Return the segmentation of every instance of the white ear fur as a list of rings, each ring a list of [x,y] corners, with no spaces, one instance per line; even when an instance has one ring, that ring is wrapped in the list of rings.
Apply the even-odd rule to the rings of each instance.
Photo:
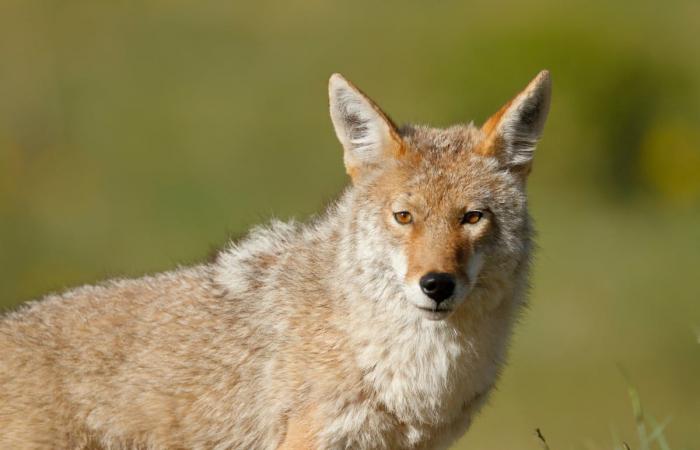
[[[529,169],[537,142],[542,133],[549,109],[551,94],[551,78],[549,72],[545,70],[540,72],[528,85],[525,89],[486,121],[482,128],[486,137],[479,150],[481,154],[497,156],[503,164],[509,167]]]
[[[366,95],[339,74],[333,74],[329,81],[330,113],[336,134],[344,148],[344,160],[347,171],[354,178],[363,166],[379,166],[385,158],[399,155],[401,147],[401,140],[393,123]]]

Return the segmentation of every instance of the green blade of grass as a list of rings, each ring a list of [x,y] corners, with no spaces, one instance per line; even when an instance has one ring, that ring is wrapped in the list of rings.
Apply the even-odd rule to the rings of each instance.
[[[664,433],[666,426],[670,423],[671,419],[670,417],[665,419],[662,423],[658,423],[653,416],[650,416],[648,420],[652,428],[652,432],[649,436],[649,440],[658,442],[659,446],[661,450],[671,450]]]

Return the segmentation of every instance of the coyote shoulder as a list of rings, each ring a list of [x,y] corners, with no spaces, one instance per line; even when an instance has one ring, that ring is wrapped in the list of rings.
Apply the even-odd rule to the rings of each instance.
[[[345,167],[353,183],[320,218],[305,224],[275,222],[222,249],[213,262],[132,280],[115,280],[46,297],[0,317],[0,449],[429,449],[446,447],[464,433],[491,391],[504,362],[511,329],[526,298],[533,231],[527,210],[526,180],[549,107],[550,79],[546,70],[481,126],[458,125],[443,129],[415,126],[398,127],[363,93],[337,73],[330,78],[330,111],[335,131],[343,147]]]

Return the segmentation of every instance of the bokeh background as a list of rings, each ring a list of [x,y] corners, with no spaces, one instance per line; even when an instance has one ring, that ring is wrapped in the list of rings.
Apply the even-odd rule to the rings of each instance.
[[[700,1],[469,1],[403,2],[295,0],[276,2],[153,0],[100,2],[92,0],[1,0],[0,5],[0,304],[5,309],[46,293],[113,276],[133,276],[203,260],[214,246],[272,216],[306,218],[339,192],[347,180],[327,112],[326,82],[331,72],[340,71],[375,98],[399,122],[425,122],[438,126],[464,121],[482,122],[543,68],[551,69],[554,82],[553,106],[530,181],[532,211],[540,230],[531,307],[516,331],[510,363],[492,400],[457,449],[539,449],[533,430],[540,427],[552,449],[610,449],[624,441],[639,449],[627,386],[636,386],[647,415],[666,422],[666,438],[673,449],[700,449]]]

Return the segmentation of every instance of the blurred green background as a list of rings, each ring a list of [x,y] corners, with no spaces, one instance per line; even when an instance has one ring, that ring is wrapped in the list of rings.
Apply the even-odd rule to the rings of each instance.
[[[509,364],[496,393],[458,449],[538,449],[533,429],[541,428],[552,449],[602,449],[626,439],[634,449],[634,422],[621,367],[638,389],[647,412],[670,420],[666,433],[673,448],[700,449],[700,38],[700,1],[478,1],[394,2],[295,0],[285,2],[32,0],[1,0],[0,5],[0,304],[6,308],[49,292],[113,276],[131,276],[203,260],[212,248],[271,216],[303,218],[320,209],[346,183],[340,150],[328,118],[326,86],[328,75],[337,70],[358,84],[399,122],[425,122],[438,126],[470,120],[480,123],[520,89],[543,67],[551,70],[554,82],[553,106],[530,181],[532,209],[540,230],[531,307],[516,331]]]

